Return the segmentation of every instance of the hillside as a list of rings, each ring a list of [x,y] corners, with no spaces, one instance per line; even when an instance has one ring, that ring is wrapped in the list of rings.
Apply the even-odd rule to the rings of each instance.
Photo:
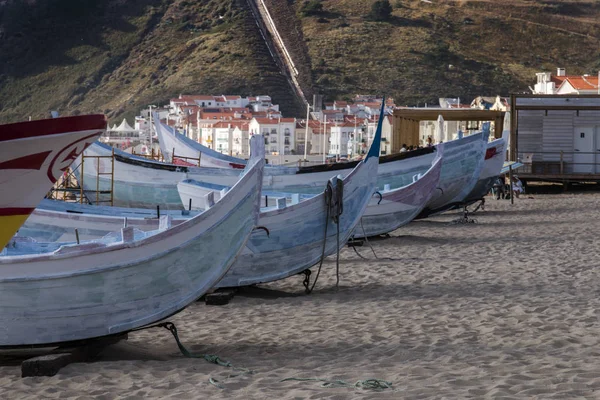
[[[161,104],[180,93],[270,94],[287,115],[303,116],[302,109],[269,53],[245,0],[44,0],[3,0],[0,6],[0,123],[46,116],[49,110],[56,109],[64,115],[104,111],[113,121],[131,115],[149,104]],[[525,90],[534,83],[535,72],[563,67],[570,73],[594,73],[600,69],[600,5],[595,1],[510,0],[506,1],[437,0],[431,3],[414,0],[392,0],[393,16],[388,21],[378,22],[365,19],[375,0],[323,0],[321,12],[307,16],[302,13],[303,1],[288,1],[280,7],[275,0],[267,0],[285,40],[289,41],[304,77],[302,83],[329,99],[349,97],[356,93],[386,93],[393,96],[398,104],[436,103],[438,97],[453,96],[469,99],[480,94],[504,94]]]

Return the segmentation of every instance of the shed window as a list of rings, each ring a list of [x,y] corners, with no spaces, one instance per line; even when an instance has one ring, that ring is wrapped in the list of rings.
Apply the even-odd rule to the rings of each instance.
[[[580,138],[585,138],[585,133],[583,132],[580,133]]]

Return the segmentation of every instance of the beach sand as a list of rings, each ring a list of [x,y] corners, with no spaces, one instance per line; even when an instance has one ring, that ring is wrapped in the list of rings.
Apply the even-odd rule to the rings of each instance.
[[[391,238],[371,241],[379,259],[375,260],[366,245],[358,250],[370,260],[362,260],[348,247],[341,252],[339,291],[335,289],[335,258],[328,258],[314,293],[304,296],[301,275],[239,293],[227,306],[208,306],[199,301],[169,320],[176,324],[182,341],[191,351],[215,355],[256,372],[230,377],[238,372],[197,359],[183,358],[169,332],[158,328],[129,334],[129,340],[110,347],[99,362],[70,364],[53,377],[21,378],[18,360],[5,356],[0,363],[0,396],[5,399],[56,398],[97,399],[130,398],[217,399],[553,399],[600,398],[600,256],[600,194],[561,195],[536,195],[519,199],[511,206],[508,200],[487,199],[486,210],[475,214],[478,224],[448,224],[458,216],[455,212],[413,223],[393,233]],[[379,392],[350,388],[322,388],[318,382],[280,381],[288,377],[338,379],[352,383],[373,377],[391,381],[394,388]],[[221,381],[222,389],[208,382],[210,378]]]

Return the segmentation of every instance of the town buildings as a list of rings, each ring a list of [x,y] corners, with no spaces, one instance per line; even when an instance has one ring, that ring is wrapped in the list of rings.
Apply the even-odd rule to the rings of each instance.
[[[565,68],[557,68],[556,76],[549,72],[541,72],[536,74],[537,81],[533,88],[531,88],[532,94],[561,95],[570,95],[575,94],[579,95],[590,94],[600,94],[599,75],[567,75]]]

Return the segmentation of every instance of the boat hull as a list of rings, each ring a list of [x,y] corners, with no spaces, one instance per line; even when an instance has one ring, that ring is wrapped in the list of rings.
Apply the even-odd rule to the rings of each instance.
[[[177,192],[176,182],[188,179],[215,185],[232,186],[239,177],[239,170],[220,168],[201,168],[183,167],[147,161],[115,150],[114,205],[120,207],[145,208],[156,208],[157,204],[163,209],[180,210],[188,206],[182,203]],[[333,168],[320,172],[300,173],[298,169],[290,168],[266,168],[263,180],[263,190],[270,191],[305,194],[319,194],[328,180],[334,176],[348,174],[353,167],[339,169]],[[379,165],[377,184],[382,189],[385,183],[395,187],[404,186],[412,182],[413,175],[427,171],[436,157],[433,151],[426,151],[416,156],[385,163]],[[97,188],[101,190],[110,190],[111,181],[102,175],[98,178],[97,171],[104,173],[110,172],[112,167],[108,159],[101,159],[98,167],[88,162],[84,168],[83,186],[87,196],[93,203],[97,199],[94,195]],[[112,148],[96,143],[85,153],[91,155],[111,155]]]
[[[0,257],[0,303],[4,305],[0,310],[0,346],[45,345],[113,335],[158,321],[179,311],[202,295],[224,275],[245,243],[257,220],[263,160],[259,160],[218,204],[209,210],[177,226],[139,241],[121,242],[108,246],[92,243],[62,247],[58,252],[33,256]]]
[[[24,122],[0,126],[0,191],[2,195],[0,199],[0,250],[4,247],[44,196],[76,158],[106,130],[106,121],[103,115],[86,115],[82,116]]]
[[[507,142],[504,138],[500,138],[489,143],[486,152],[486,157],[481,174],[476,184],[469,194],[466,197],[464,201],[467,204],[471,204],[482,199],[489,192],[498,176],[499,176],[504,162],[507,146]]]
[[[352,234],[364,211],[374,190],[377,165],[374,159],[370,164],[345,179],[344,190],[344,213],[340,216],[339,237],[337,233],[338,226],[327,218],[324,194],[318,195],[313,198],[285,208],[261,213],[257,225],[266,227],[269,231],[268,237],[263,231],[257,231],[252,234],[243,252],[228,272],[215,287],[235,287],[268,282],[286,278],[305,270],[318,263],[322,256],[334,254],[339,246],[343,246]],[[325,240],[325,227],[327,223],[327,235]]]
[[[483,167],[487,140],[489,136],[489,131],[474,134],[460,140],[456,140],[444,143],[443,160],[439,184],[439,188],[423,210],[416,218],[422,218],[448,210],[458,203],[462,202],[468,193],[470,193],[477,181]]]
[[[393,231],[407,224],[415,218],[424,208],[435,192],[438,185],[441,173],[442,159],[438,158],[427,172],[420,179],[406,186],[393,190],[380,192],[381,199],[377,194],[373,196],[361,220],[354,233],[354,238],[360,238],[385,234]]]

